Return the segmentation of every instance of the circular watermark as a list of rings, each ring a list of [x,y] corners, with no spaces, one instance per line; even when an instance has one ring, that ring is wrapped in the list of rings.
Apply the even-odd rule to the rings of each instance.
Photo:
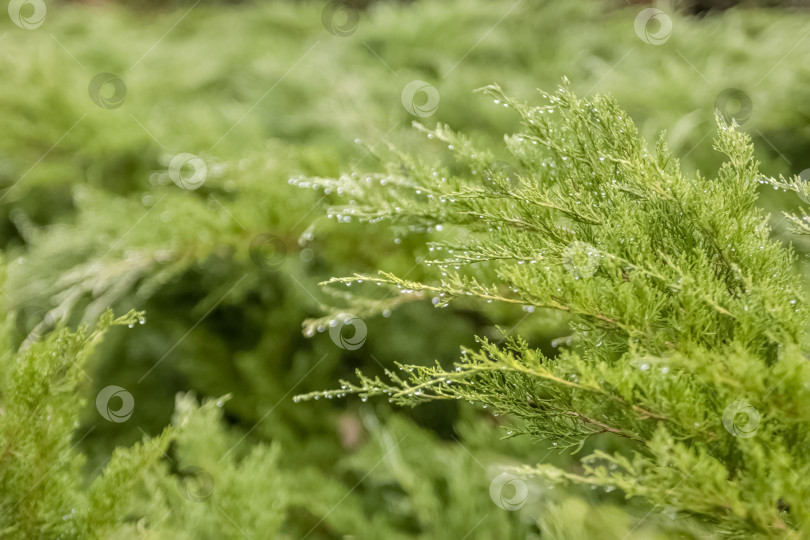
[[[208,170],[204,160],[195,155],[188,153],[179,153],[170,160],[168,167],[168,173],[172,181],[181,188],[189,190],[195,190],[202,186],[206,179]]]
[[[111,385],[102,389],[97,396],[96,405],[98,411],[102,417],[111,422],[120,423],[124,422],[130,418],[134,410],[134,399],[131,393],[119,386]],[[116,397],[122,401],[118,410],[111,407],[111,402]]]
[[[760,413],[754,406],[745,401],[739,400],[729,404],[725,409],[722,416],[722,421],[724,426],[729,433],[736,437],[743,438],[752,438],[756,433],[760,424]]]
[[[250,244],[249,253],[251,260],[261,268],[270,269],[278,268],[285,260],[287,253],[286,243],[279,237],[268,233],[264,233],[254,237]]]
[[[491,499],[499,508],[510,511],[516,511],[523,507],[527,500],[529,491],[526,483],[523,479],[505,472],[493,479],[490,485],[489,492]]]
[[[752,99],[743,91],[735,88],[727,88],[718,94],[715,101],[715,108],[727,123],[736,122],[737,125],[742,125],[750,118],[753,107]]]
[[[357,29],[359,22],[359,13],[357,9],[347,2],[339,0],[333,0],[326,5],[323,10],[321,16],[322,23],[325,29],[332,34],[339,37],[347,37],[352,35]]]
[[[578,278],[583,278],[592,276],[598,268],[600,263],[600,255],[597,249],[590,244],[580,241],[575,241],[566,246],[562,253],[562,262],[565,268],[573,275]]]
[[[38,306],[32,305],[21,308],[17,314],[16,323],[16,329],[22,338],[37,340],[44,336],[55,324],[55,319],[48,309]]]
[[[192,466],[179,471],[177,482],[178,491],[184,497],[190,501],[195,502],[201,502],[207,500],[212,494],[214,490],[214,478],[210,473],[201,467],[196,466]]]
[[[673,28],[673,24],[671,18],[664,12],[655,8],[645,8],[636,17],[634,23],[635,32],[640,39],[646,43],[653,45],[662,45],[670,38]]]
[[[421,118],[425,118],[433,115],[437,110],[439,105],[440,97],[438,90],[430,84],[421,80],[414,80],[407,84],[404,88],[401,95],[401,101],[404,108],[411,114]],[[424,95],[424,102],[417,100],[417,96]]]
[[[367,326],[363,320],[351,314],[343,313],[335,317],[329,324],[329,331],[330,337],[335,344],[339,347],[346,350],[357,350],[364,344],[367,334]],[[350,336],[345,335],[344,328],[349,327],[354,329]]]
[[[33,30],[39,28],[44,22],[47,12],[46,3],[42,0],[10,0],[8,7],[8,14],[13,23],[19,27],[28,30]]]
[[[111,73],[103,72],[93,77],[89,84],[88,91],[89,96],[94,103],[98,106],[105,109],[117,109],[122,105],[125,99],[127,91],[124,81],[116,75]]]

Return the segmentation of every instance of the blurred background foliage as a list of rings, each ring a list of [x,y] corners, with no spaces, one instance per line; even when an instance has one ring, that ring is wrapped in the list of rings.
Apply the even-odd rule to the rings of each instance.
[[[511,513],[494,506],[487,490],[499,464],[568,458],[506,438],[500,420],[465,403],[426,405],[409,412],[347,400],[293,405],[292,395],[331,387],[358,367],[371,374],[399,361],[452,364],[460,345],[472,346],[476,333],[498,340],[515,331],[553,355],[554,339],[566,335],[565,320],[536,317],[522,311],[469,304],[441,311],[415,301],[367,321],[368,339],[358,351],[340,350],[324,331],[309,339],[300,331],[303,319],[320,316],[331,301],[316,284],[332,276],[385,269],[418,281],[419,238],[327,219],[321,211],[330,194],[300,190],[287,182],[298,174],[327,176],[376,168],[371,149],[388,142],[411,148],[424,144],[400,98],[408,82],[422,79],[438,89],[441,104],[427,123],[440,121],[473,134],[483,145],[499,150],[503,134],[517,129],[517,118],[472,90],[496,81],[511,94],[528,99],[567,76],[577,94],[612,93],[651,141],[665,129],[668,142],[687,170],[712,174],[721,160],[711,147],[717,98],[725,89],[740,89],[753,104],[744,125],[768,174],[797,174],[810,166],[810,105],[805,88],[810,79],[810,15],[801,1],[698,1],[656,5],[672,18],[672,35],[660,47],[643,42],[633,28],[643,2],[525,0],[514,2],[467,0],[355,3],[326,17],[327,2],[190,1],[50,2],[43,26],[25,31],[3,16],[0,27],[0,110],[5,136],[0,137],[0,247],[8,267],[4,291],[19,346],[58,325],[92,321],[105,308],[146,310],[147,323],[128,332],[115,330],[95,354],[85,391],[90,399],[111,383],[129,389],[136,401],[135,415],[124,424],[105,422],[89,404],[82,427],[95,429],[81,443],[91,478],[107,460],[113,448],[159,432],[171,419],[177,392],[192,392],[202,399],[231,394],[220,415],[204,416],[244,447],[273,442],[271,489],[285,492],[284,504],[268,503],[278,515],[277,535],[293,538],[385,537],[478,538],[569,537],[652,538],[657,530],[692,538],[697,525],[645,518],[647,511],[607,493],[542,491],[541,502]],[[207,163],[207,179],[198,190],[181,189],[166,174],[171,157],[183,153],[198,155]],[[118,109],[101,109],[88,96],[89,81],[103,72],[115,74],[126,84],[126,98]],[[774,194],[764,194],[763,203],[774,212],[793,203]],[[583,524],[578,516],[588,509],[594,518]]]

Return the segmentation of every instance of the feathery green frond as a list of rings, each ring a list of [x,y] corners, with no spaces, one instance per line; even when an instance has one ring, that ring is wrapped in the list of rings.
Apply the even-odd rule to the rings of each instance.
[[[387,380],[358,373],[357,382],[341,381],[341,389],[305,395],[297,399],[358,394],[364,399],[384,395],[393,403],[411,405],[438,399],[466,399],[521,421],[513,430],[576,452],[592,437],[621,439],[612,449],[582,456],[582,472],[572,473],[541,464],[517,469],[520,474],[544,476],[548,481],[590,484],[645,499],[651,512],[669,508],[707,523],[712,533],[732,537],[799,537],[807,532],[806,483],[810,385],[807,333],[810,312],[791,248],[771,239],[766,214],[756,205],[758,185],[765,183],[803,193],[804,186],[762,177],[748,135],[719,118],[715,148],[727,158],[715,175],[686,177],[662,141],[650,149],[626,114],[609,97],[578,98],[564,85],[537,107],[511,99],[494,85],[482,92],[520,116],[524,130],[503,140],[514,162],[506,166],[445,125],[419,129],[450,151],[453,161],[424,158],[393,150],[385,160],[385,173],[296,180],[303,185],[321,184],[349,201],[328,211],[340,220],[385,221],[407,231],[428,233],[432,279],[419,283],[388,273],[331,279],[326,286],[374,282],[399,294],[429,297],[438,308],[454,301],[501,302],[520,305],[534,318],[564,314],[571,331],[558,355],[549,357],[519,337],[499,344],[482,338],[478,350],[465,350],[453,368],[404,364],[401,375],[387,370]]]

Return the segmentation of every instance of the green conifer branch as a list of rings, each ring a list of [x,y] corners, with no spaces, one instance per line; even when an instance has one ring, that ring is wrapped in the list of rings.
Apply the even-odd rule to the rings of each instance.
[[[649,150],[626,114],[609,97],[577,98],[565,85],[540,107],[511,100],[495,85],[482,92],[521,116],[524,131],[504,139],[516,165],[496,164],[492,154],[445,126],[416,127],[451,150],[455,163],[439,165],[392,148],[383,174],[295,180],[303,186],[321,185],[351,200],[330,213],[344,220],[385,221],[429,236],[428,251],[442,253],[423,262],[435,272],[435,280],[414,281],[385,272],[329,280],[325,285],[379,283],[408,296],[429,297],[438,308],[460,297],[566,312],[573,336],[556,357],[547,357],[520,338],[498,345],[481,339],[479,351],[465,350],[453,369],[404,364],[398,373],[386,370],[387,381],[358,372],[356,382],[341,381],[341,389],[298,396],[298,400],[360,395],[363,400],[380,395],[397,404],[412,405],[434,399],[465,399],[521,421],[510,430],[577,452],[589,438],[620,437],[626,444],[582,458],[583,473],[571,473],[542,465],[525,467],[521,473],[621,490],[629,497],[642,497],[653,512],[666,506],[709,523],[717,534],[732,537],[800,537],[810,519],[802,487],[770,481],[810,470],[810,463],[800,447],[808,442],[809,417],[797,404],[810,402],[807,331],[810,315],[791,249],[771,239],[765,213],[755,205],[761,183],[807,195],[800,179],[762,179],[748,135],[719,119],[715,148],[728,157],[714,178],[684,176],[661,139]],[[801,234],[808,231],[805,216],[787,216]]]

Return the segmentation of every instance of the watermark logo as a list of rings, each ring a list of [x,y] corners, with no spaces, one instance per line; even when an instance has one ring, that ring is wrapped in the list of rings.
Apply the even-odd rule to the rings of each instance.
[[[33,30],[39,28],[44,22],[47,12],[46,3],[42,0],[10,0],[8,7],[8,14],[13,23],[19,27],[28,30]]]
[[[272,234],[265,233],[255,236],[251,242],[249,250],[250,258],[260,267],[266,269],[274,269],[279,267],[285,260],[287,253],[286,245],[282,239]]]
[[[600,263],[600,255],[594,246],[585,242],[575,241],[566,246],[562,253],[562,262],[564,267],[573,275],[578,278],[583,278],[592,276],[598,268]]]
[[[353,6],[346,2],[338,0],[333,0],[326,5],[323,10],[321,16],[322,24],[327,31],[338,37],[347,37],[352,35],[357,29],[359,22],[359,12]]]
[[[673,24],[671,19],[667,14],[660,10],[655,8],[646,8],[639,13],[636,17],[634,23],[635,32],[640,39],[646,43],[653,45],[662,45],[670,38],[673,28]]]
[[[725,409],[722,416],[722,421],[724,426],[729,433],[736,437],[743,438],[750,438],[754,436],[758,430],[760,423],[760,414],[758,410],[746,401],[738,400],[728,405]]]
[[[715,108],[727,123],[736,122],[737,125],[742,125],[750,118],[753,108],[753,104],[751,99],[744,91],[734,88],[727,88],[718,94],[715,101]]]
[[[177,480],[177,487],[181,495],[190,501],[195,502],[201,502],[207,500],[212,494],[214,490],[214,478],[209,472],[202,468],[197,466],[191,466],[180,471]]]
[[[522,479],[516,476],[504,472],[492,480],[489,491],[491,499],[499,508],[510,511],[516,511],[523,507],[527,500],[529,491],[526,482]]]
[[[98,411],[102,417],[111,422],[120,423],[124,422],[130,418],[134,410],[134,399],[131,393],[119,386],[111,385],[102,389],[97,396],[96,405]],[[111,401],[115,398],[120,399],[121,403],[118,409],[114,409],[111,405]]]
[[[430,84],[421,80],[414,80],[407,84],[404,88],[401,95],[401,101],[404,108],[411,114],[421,118],[425,118],[433,115],[437,110],[439,105],[440,97],[438,90]],[[418,96],[423,99],[417,99]]]
[[[104,72],[96,75],[91,81],[88,88],[88,94],[92,101],[98,106],[105,109],[118,109],[123,103],[127,93],[126,85],[122,79],[116,75],[111,73]]]
[[[367,334],[367,326],[363,320],[351,314],[342,313],[330,322],[329,334],[333,342],[339,347],[346,350],[357,350],[364,344]],[[352,334],[348,336],[344,330],[348,327],[354,328]]]
[[[172,181],[181,188],[189,190],[195,190],[202,186],[206,179],[208,170],[204,160],[195,155],[188,153],[179,153],[170,160],[168,167],[168,174]]]
[[[16,326],[18,332],[22,338],[37,341],[55,326],[55,319],[48,309],[38,306],[25,306],[17,313]]]

